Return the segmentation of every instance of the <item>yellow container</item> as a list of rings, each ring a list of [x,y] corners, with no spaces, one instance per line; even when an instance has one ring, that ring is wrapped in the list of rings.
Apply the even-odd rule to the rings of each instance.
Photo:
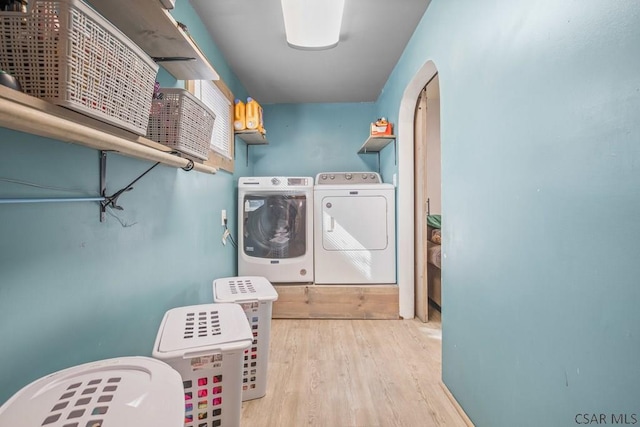
[[[239,131],[246,129],[246,107],[243,101],[239,99],[235,99],[234,118],[234,130]]]
[[[258,102],[252,98],[248,96],[246,106],[246,129],[256,130],[261,127],[261,113],[262,109]]]
[[[258,129],[263,135],[266,134],[266,131],[264,127],[263,116],[263,109],[260,105],[259,112],[259,125]]]

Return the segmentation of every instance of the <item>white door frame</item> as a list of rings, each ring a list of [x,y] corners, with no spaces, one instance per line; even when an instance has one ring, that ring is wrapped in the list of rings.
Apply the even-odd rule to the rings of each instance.
[[[425,323],[429,320],[429,306],[428,302],[429,292],[427,257],[427,232],[426,209],[428,197],[427,187],[428,137],[428,128],[427,85],[421,91],[416,104],[414,126],[414,232],[414,269],[415,281],[414,285],[415,297],[415,316]]]
[[[400,105],[398,120],[398,211],[398,273],[399,295],[399,315],[406,319],[414,318],[415,314],[414,265],[414,241],[415,237],[414,230],[414,121],[416,104],[421,91],[438,72],[434,62],[429,60],[418,70],[406,87]]]

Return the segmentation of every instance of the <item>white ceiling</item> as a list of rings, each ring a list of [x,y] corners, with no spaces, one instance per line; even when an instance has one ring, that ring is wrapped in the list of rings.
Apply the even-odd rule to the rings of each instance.
[[[340,40],[337,48],[321,51],[307,51],[290,48],[286,42],[280,0],[190,0],[231,68],[252,97],[262,103],[322,103],[345,102],[372,102],[377,99],[386,81],[428,5],[431,0],[346,0]]]

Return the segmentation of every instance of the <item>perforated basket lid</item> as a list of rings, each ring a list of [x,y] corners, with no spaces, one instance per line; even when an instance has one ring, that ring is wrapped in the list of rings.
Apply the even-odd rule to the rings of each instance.
[[[230,277],[217,279],[213,283],[213,293],[215,302],[232,302],[255,301],[273,301],[277,300],[278,296],[277,292],[271,283],[265,277],[255,276],[241,276],[239,277]]]
[[[252,333],[244,312],[240,306],[236,304],[219,303],[221,304],[208,304],[180,307],[169,310],[165,315],[158,334],[154,348],[153,356],[161,358],[181,356],[186,358],[192,355],[202,355],[217,352],[248,348],[252,341]]]
[[[0,408],[0,426],[42,427],[109,427],[134,426],[138,427],[173,426],[178,427],[182,425],[184,419],[183,392],[181,375],[164,362],[145,357],[124,357],[83,364],[54,373],[36,380],[19,391]]]

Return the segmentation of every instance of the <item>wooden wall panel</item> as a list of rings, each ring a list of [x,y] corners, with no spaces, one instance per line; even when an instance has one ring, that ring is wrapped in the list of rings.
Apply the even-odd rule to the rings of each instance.
[[[371,285],[367,286],[351,285],[282,285],[274,284],[279,296],[274,303],[272,317],[277,318],[344,319],[398,319],[399,308],[398,289],[397,285]]]

